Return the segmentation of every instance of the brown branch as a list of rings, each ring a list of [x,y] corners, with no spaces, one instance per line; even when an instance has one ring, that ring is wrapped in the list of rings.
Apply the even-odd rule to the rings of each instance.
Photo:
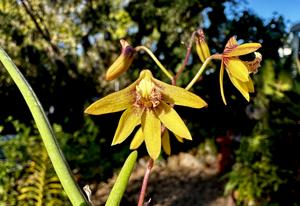
[[[191,36],[189,44],[187,48],[187,52],[183,63],[175,76],[172,81],[172,84],[175,85],[176,85],[176,82],[179,77],[182,73],[185,68],[185,67],[188,62],[191,52],[192,46],[196,32],[193,32]]]
[[[35,14],[37,18],[38,18],[41,24],[43,25],[44,31],[51,41],[51,39],[52,39],[49,31],[47,27],[44,22],[45,22],[43,18],[39,13],[40,12],[35,12],[32,5],[31,5],[30,1],[26,0],[26,1],[30,8]],[[40,3],[39,6],[41,11],[43,9]]]
[[[44,31],[38,22],[35,17],[34,12],[32,6],[30,9],[28,5],[29,4],[26,0],[26,4],[24,0],[20,0],[22,4],[25,9],[26,13],[28,14],[35,25],[37,29],[42,36],[50,45],[53,50],[56,54],[60,54],[60,52],[57,46],[52,43],[50,34],[47,28],[46,31]]]

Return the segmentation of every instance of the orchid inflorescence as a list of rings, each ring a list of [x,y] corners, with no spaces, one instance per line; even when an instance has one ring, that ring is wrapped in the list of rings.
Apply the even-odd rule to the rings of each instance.
[[[183,139],[192,140],[191,134],[183,121],[174,109],[174,105],[186,106],[193,108],[202,108],[207,106],[207,103],[200,97],[188,91],[194,84],[195,84],[210,61],[214,59],[221,60],[220,74],[219,78],[220,82],[220,90],[222,99],[225,105],[227,104],[224,93],[223,84],[224,70],[226,70],[230,80],[247,101],[250,101],[249,93],[254,92],[254,88],[253,83],[250,77],[250,73],[256,73],[262,59],[261,53],[255,52],[262,46],[258,43],[247,43],[239,45],[234,37],[229,39],[222,54],[215,54],[211,55],[205,37],[203,30],[199,29],[192,37],[196,45],[196,51],[202,63],[202,65],[198,72],[185,89],[175,85],[174,77],[171,74],[159,61],[149,49],[143,46],[133,47],[125,40],[121,40],[122,50],[121,54],[110,67],[106,73],[106,80],[114,80],[129,69],[138,51],[143,50],[149,54],[163,72],[172,80],[172,84],[165,83],[153,77],[151,71],[146,69],[141,71],[138,79],[126,88],[108,95],[91,104],[85,111],[85,113],[95,115],[117,112],[125,110],[120,118],[112,143],[114,145],[122,143],[134,130],[138,126],[140,126],[133,138],[130,145],[130,149],[137,149],[144,141],[149,155],[154,160],[158,158],[162,147],[167,154],[171,153],[170,141],[168,129],[174,134],[178,141],[182,142]],[[238,57],[251,53],[255,53],[255,59],[252,61],[243,61]]]

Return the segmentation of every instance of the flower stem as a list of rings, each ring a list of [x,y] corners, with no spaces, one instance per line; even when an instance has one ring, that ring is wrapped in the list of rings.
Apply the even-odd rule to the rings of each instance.
[[[155,62],[158,66],[169,79],[170,77],[171,82],[173,79],[173,77],[171,73],[167,71],[167,70],[160,62],[152,52],[151,50],[144,46],[138,46],[134,48],[136,49],[134,50],[139,51],[144,50]]]
[[[50,158],[54,168],[60,180],[63,187],[71,202],[75,206],[84,206],[88,205],[87,201],[85,197],[81,192],[78,186],[73,178],[72,174],[64,157],[60,149],[57,141],[51,126],[39,101],[37,97],[29,84],[21,73],[4,50],[0,47],[0,60],[21,92],[31,112],[46,148],[48,154]]]
[[[196,32],[193,32],[190,39],[189,46],[188,44],[186,55],[183,63],[179,69],[173,80],[174,83],[172,84],[176,85],[176,82],[177,80],[184,70],[186,65],[188,62],[191,52],[192,46]]]
[[[202,74],[206,67],[212,59],[220,59],[223,57],[219,54],[215,54],[211,56],[206,59],[202,65],[197,73],[194,77],[186,87],[185,89],[188,90],[190,90],[193,85],[195,84]]]
[[[138,206],[143,206],[145,194],[147,187],[148,181],[151,171],[151,170],[153,167],[154,162],[153,159],[150,158],[148,162],[148,163],[145,173],[143,181],[141,190],[138,203]]]

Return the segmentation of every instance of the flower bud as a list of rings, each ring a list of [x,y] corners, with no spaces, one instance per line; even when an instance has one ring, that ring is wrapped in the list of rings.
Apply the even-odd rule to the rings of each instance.
[[[111,80],[115,79],[118,77],[128,69],[132,62],[135,54],[136,52],[134,48],[128,44],[128,42],[122,39],[120,41],[122,48],[121,54],[109,68],[107,72],[106,73],[106,80],[110,81]]]
[[[196,50],[199,57],[202,63],[210,56],[210,53],[209,48],[207,44],[205,39],[205,35],[202,29],[199,29],[196,33]]]

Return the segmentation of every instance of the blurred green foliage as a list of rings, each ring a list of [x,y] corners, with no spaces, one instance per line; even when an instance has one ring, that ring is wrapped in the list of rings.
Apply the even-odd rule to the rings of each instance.
[[[29,127],[9,117],[5,123],[1,125],[0,142],[0,180],[0,205],[12,205],[23,204],[25,200],[29,205],[37,205],[40,200],[42,205],[70,205],[69,201],[62,189],[42,143],[41,139],[38,135],[37,129]],[[104,179],[111,176],[113,171],[118,169],[127,157],[128,151],[122,148],[108,156],[107,142],[103,139],[96,139],[99,135],[99,131],[92,121],[89,118],[83,128],[71,134],[63,132],[62,127],[56,124],[53,127],[59,141],[61,147],[72,168],[76,179],[80,185],[84,185],[88,181],[92,182],[98,179]],[[36,187],[40,190],[38,193]]]
[[[0,205],[41,205],[71,205],[66,195],[63,190],[58,178],[55,173],[54,170],[39,136],[37,136],[37,131],[30,128],[16,120],[9,118],[5,124],[1,126],[2,130],[0,140],[1,155],[0,162]],[[3,127],[13,127],[10,129],[15,129],[15,134],[6,134],[7,130]]]
[[[298,148],[300,142],[298,138],[300,134],[299,126],[300,112],[299,102],[300,86],[298,81],[299,77],[295,75],[295,68],[290,66],[291,60],[288,58],[282,60],[282,64],[277,64],[272,60],[267,60],[261,69],[261,73],[257,77],[257,94],[252,104],[248,106],[248,117],[256,121],[251,136],[242,137],[239,148],[236,152],[236,162],[233,167],[232,171],[228,174],[229,180],[226,186],[226,192],[237,191],[238,197],[238,201],[243,205],[252,202],[269,204],[273,203],[277,203],[281,205],[292,205],[299,201],[299,187],[298,172],[300,167],[300,163],[297,157],[299,155]]]
[[[80,184],[106,179],[121,165],[128,153],[129,140],[122,146],[110,147],[112,139],[120,114],[98,117],[88,117],[83,115],[84,108],[96,99],[124,86],[137,77],[140,70],[147,68],[152,70],[156,78],[168,81],[149,57],[142,54],[138,54],[129,72],[113,82],[105,82],[104,72],[120,53],[119,39],[124,38],[134,46],[142,44],[150,48],[165,66],[174,74],[183,61],[190,36],[198,27],[203,26],[211,53],[222,52],[227,40],[234,34],[240,42],[259,42],[264,46],[260,50],[264,58],[263,66],[255,77],[256,92],[252,95],[250,104],[246,102],[225,75],[224,85],[228,106],[224,106],[221,100],[218,79],[220,63],[215,62],[210,64],[202,79],[194,86],[193,91],[208,102],[209,107],[203,110],[177,109],[182,117],[188,120],[188,126],[194,135],[194,141],[172,146],[174,152],[190,149],[204,141],[204,137],[215,137],[225,135],[229,129],[236,136],[241,136],[240,140],[236,141],[235,163],[229,177],[228,187],[233,190],[244,190],[240,195],[240,202],[265,198],[266,202],[287,201],[292,204],[297,201],[300,188],[297,172],[300,168],[298,158],[300,108],[298,104],[300,95],[299,77],[290,58],[283,59],[278,56],[278,49],[286,44],[287,34],[283,17],[276,15],[266,22],[251,11],[241,11],[238,6],[245,1],[232,0],[204,1],[193,0],[189,1],[181,0],[168,1],[162,0],[137,1],[105,0],[101,1],[69,0],[0,0],[0,45],[10,56],[32,86],[40,100],[50,120],[53,124],[64,153]],[[8,161],[1,161],[1,194],[11,196],[17,195],[16,180],[20,179],[24,170],[24,161],[33,158],[26,152],[31,141],[20,137],[35,135],[30,114],[19,92],[2,66],[0,66],[0,95],[1,103],[0,120],[4,134],[14,134],[19,133],[15,126],[11,126],[3,121],[10,116],[26,124],[18,136],[2,144],[1,149]],[[185,71],[178,81],[178,85],[186,85],[201,65],[196,53],[193,49]]]
[[[86,182],[87,180],[91,181],[99,179],[104,179],[108,177],[112,176],[113,172],[119,168],[126,159],[126,158],[129,153],[127,146],[119,146],[116,148],[111,149],[108,145],[111,144],[110,140],[104,139],[101,134],[102,134],[98,127],[95,124],[90,118],[86,118],[86,121],[83,125],[80,130],[76,131],[73,133],[66,133],[60,125],[53,125],[60,144],[66,158],[73,169],[73,171],[77,177],[79,182],[82,180],[82,184]]]
[[[268,140],[266,136],[261,135],[257,135],[252,137],[244,137],[241,142],[240,148],[237,150],[236,154],[237,158],[232,170],[229,174],[229,180],[226,185],[225,190],[226,193],[230,193],[234,190],[237,200],[240,205],[246,205],[255,203],[255,205],[260,202],[264,203],[268,203],[273,194],[278,191],[279,187],[284,183],[286,183],[286,180],[279,176],[282,171],[273,163],[271,158],[272,156],[269,150],[270,146],[270,140]]]

